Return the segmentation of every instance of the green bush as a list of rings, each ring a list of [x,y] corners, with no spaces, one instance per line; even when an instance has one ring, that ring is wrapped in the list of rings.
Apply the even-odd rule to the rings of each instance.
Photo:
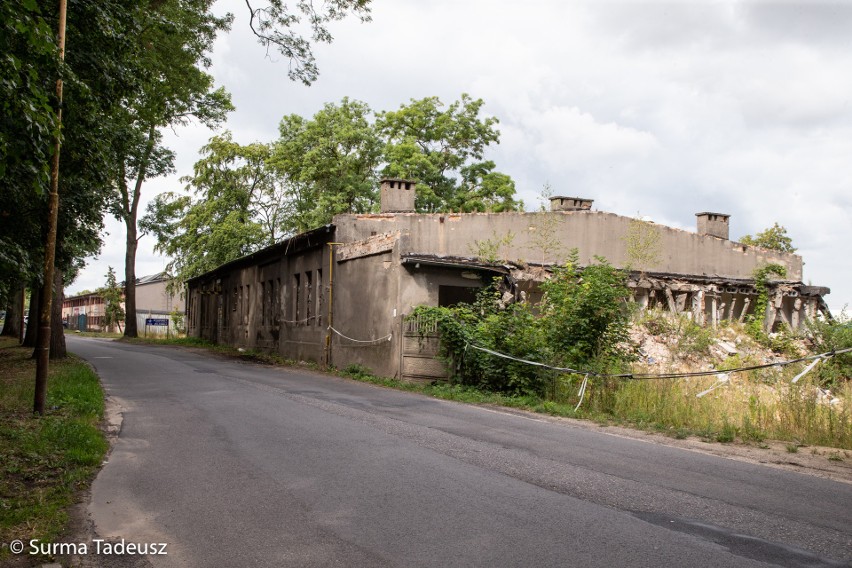
[[[554,366],[601,372],[623,369],[631,354],[628,338],[629,312],[626,305],[628,295],[624,275],[600,257],[596,263],[581,270],[578,266],[576,249],[565,265],[554,270],[551,278],[541,285],[544,295],[540,304],[516,303],[504,307],[499,301],[499,294],[494,287],[485,288],[473,304],[462,304],[452,307],[418,306],[411,316],[426,324],[437,322],[441,339],[442,355],[451,363],[455,381],[489,390],[514,394],[559,397],[561,381],[559,372],[492,355],[471,346],[477,346],[503,353],[515,358],[545,363]]]
[[[842,350],[848,348],[852,348],[852,319],[844,311],[832,321],[822,319],[810,322],[809,329],[816,353],[823,353]],[[821,362],[818,367],[818,375],[820,382],[823,386],[835,386],[842,382],[852,380],[852,352],[831,357]]]
[[[715,335],[712,328],[703,327],[692,320],[684,316],[679,316],[679,324],[676,335],[676,348],[678,353],[683,357],[694,355],[704,355],[708,353],[710,348],[714,344]]]

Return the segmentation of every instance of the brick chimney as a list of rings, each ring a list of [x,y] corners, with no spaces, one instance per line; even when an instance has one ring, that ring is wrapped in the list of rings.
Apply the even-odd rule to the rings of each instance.
[[[380,195],[381,213],[388,213],[415,212],[416,181],[392,178],[383,178],[380,183]]]
[[[706,212],[696,213],[697,221],[697,233],[700,235],[707,235],[716,237],[727,240],[729,239],[729,221],[730,215],[721,213]]]
[[[551,211],[586,211],[590,210],[594,200],[576,197],[555,196],[550,197]]]

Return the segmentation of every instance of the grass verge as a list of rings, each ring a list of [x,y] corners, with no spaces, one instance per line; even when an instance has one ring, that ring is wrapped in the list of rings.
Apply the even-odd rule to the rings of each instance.
[[[77,493],[88,486],[99,468],[108,449],[108,442],[99,427],[104,411],[104,397],[98,378],[88,365],[75,358],[51,362],[48,382],[47,405],[48,410],[43,417],[32,414],[34,391],[35,363],[31,358],[32,349],[19,347],[14,339],[0,338],[0,485],[0,562],[11,557],[7,544],[14,539],[54,542],[66,527],[68,521],[67,508],[74,503]]]

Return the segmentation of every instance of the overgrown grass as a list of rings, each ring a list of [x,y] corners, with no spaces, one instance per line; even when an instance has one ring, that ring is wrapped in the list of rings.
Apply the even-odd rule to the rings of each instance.
[[[757,443],[769,439],[848,449],[852,449],[852,413],[849,408],[852,397],[852,385],[846,382],[836,394],[842,402],[831,405],[814,384],[807,382],[791,385],[787,377],[768,377],[768,373],[753,372],[749,375],[731,374],[730,383],[722,385],[700,399],[696,395],[717,383],[715,378],[642,381],[624,381],[616,385],[596,385],[591,389],[588,408],[600,414],[648,428],[674,433],[686,431],[712,441],[725,442],[740,441]]]
[[[13,539],[55,541],[67,524],[67,509],[74,501],[76,493],[90,484],[108,448],[108,443],[99,427],[104,411],[104,397],[97,376],[86,364],[74,358],[51,362],[47,398],[47,413],[40,417],[33,415],[35,364],[30,358],[32,349],[19,347],[14,339],[0,338],[0,455],[0,542],[6,545]],[[0,551],[0,560],[11,556],[5,545]]]

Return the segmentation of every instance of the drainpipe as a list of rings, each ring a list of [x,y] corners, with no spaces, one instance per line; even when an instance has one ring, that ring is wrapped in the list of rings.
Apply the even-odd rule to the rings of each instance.
[[[333,325],[333,274],[334,246],[343,244],[345,243],[332,242],[328,243],[329,248],[329,283],[328,306],[328,326],[325,345],[326,367],[331,367],[331,329]]]

